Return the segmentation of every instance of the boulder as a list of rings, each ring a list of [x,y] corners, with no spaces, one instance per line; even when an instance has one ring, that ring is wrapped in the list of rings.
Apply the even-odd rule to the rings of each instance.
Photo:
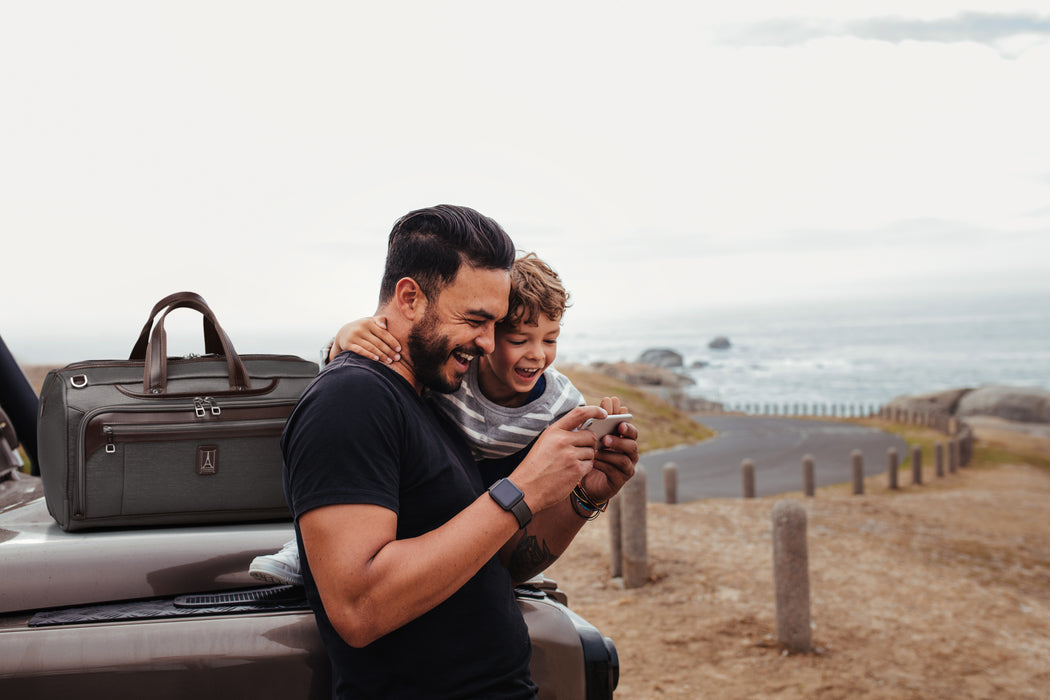
[[[667,368],[679,368],[683,366],[683,359],[682,355],[668,348],[655,348],[648,349],[639,357],[638,362],[658,367]]]
[[[680,410],[688,412],[717,411],[724,410],[723,404],[703,398],[687,395],[686,388],[696,383],[692,378],[683,373],[679,373],[667,368],[641,363],[619,362],[614,363],[597,362],[590,364],[590,369],[623,381],[665,401]]]
[[[730,340],[725,336],[719,336],[712,339],[708,344],[709,349],[719,349],[717,350],[729,349],[731,346]]]
[[[635,386],[648,387],[655,386],[676,387],[687,386],[696,383],[689,377],[666,368],[644,363],[615,362],[617,363],[593,363],[591,368]]]
[[[1026,387],[994,386],[982,386],[969,392],[959,400],[956,413],[960,416],[982,415],[999,417],[1006,420],[1031,423],[1050,423],[1050,391],[1038,388]]]
[[[961,399],[973,389],[968,388],[960,388],[911,396],[902,396],[896,397],[887,403],[887,407],[891,409],[897,409],[907,412],[923,414],[939,414],[954,415]]]

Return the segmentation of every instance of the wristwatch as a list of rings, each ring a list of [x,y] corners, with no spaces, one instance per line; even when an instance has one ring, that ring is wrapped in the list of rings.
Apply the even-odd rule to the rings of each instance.
[[[488,493],[501,508],[514,514],[519,524],[519,529],[524,527],[532,520],[532,512],[524,500],[524,496],[521,490],[511,481],[507,478],[501,478],[488,489]]]

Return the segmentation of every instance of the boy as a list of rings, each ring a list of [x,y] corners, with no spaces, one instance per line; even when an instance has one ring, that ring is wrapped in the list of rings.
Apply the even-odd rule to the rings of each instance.
[[[510,474],[527,452],[534,440],[547,426],[577,406],[585,405],[585,399],[566,377],[551,367],[555,359],[561,319],[568,305],[569,295],[556,272],[532,252],[516,260],[511,270],[511,288],[507,315],[495,328],[495,351],[472,362],[460,388],[451,394],[428,392],[431,399],[462,430],[471,448],[484,483],[489,484]],[[386,329],[385,319],[368,317],[344,325],[332,343],[326,362],[344,350],[390,364],[400,360],[400,344]],[[276,554],[256,557],[249,571],[254,578],[273,583],[301,585],[297,545],[293,539]],[[616,398],[601,402],[611,415],[628,412]],[[580,517],[594,517],[586,504],[580,504]]]

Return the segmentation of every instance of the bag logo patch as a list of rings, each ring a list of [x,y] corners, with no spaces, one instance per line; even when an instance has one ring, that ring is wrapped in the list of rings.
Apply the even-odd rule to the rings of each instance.
[[[198,446],[196,465],[196,473],[199,475],[213,475],[217,473],[218,465],[218,446],[207,445],[205,446]]]

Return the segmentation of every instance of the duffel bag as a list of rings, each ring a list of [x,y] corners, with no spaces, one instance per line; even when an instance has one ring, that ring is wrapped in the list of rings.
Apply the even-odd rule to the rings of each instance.
[[[198,524],[290,518],[282,487],[282,457],[279,441],[288,415],[319,369],[315,363],[291,355],[239,355],[204,299],[192,292],[178,292],[159,301],[152,310],[128,359],[77,362],[47,374],[41,393],[38,435],[40,468],[48,510],[63,529],[70,531],[99,527]],[[180,358],[167,357],[164,324],[167,315],[176,308],[188,308],[203,314],[205,355]]]

